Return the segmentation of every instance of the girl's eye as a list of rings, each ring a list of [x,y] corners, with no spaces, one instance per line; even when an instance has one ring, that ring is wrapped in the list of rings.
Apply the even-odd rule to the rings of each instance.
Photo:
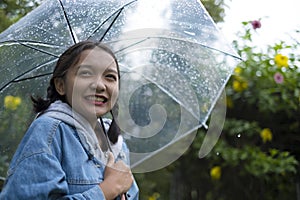
[[[106,78],[116,81],[117,80],[117,76],[113,74],[108,74],[107,73]]]
[[[78,71],[78,75],[83,76],[92,76],[92,73],[90,71],[86,70],[80,70],[82,71]]]

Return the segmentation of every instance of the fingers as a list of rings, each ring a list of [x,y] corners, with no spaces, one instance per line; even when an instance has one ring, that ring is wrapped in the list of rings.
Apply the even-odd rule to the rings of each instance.
[[[126,194],[122,194],[121,196],[121,200],[126,200],[125,195]]]
[[[114,156],[111,152],[107,152],[107,165],[105,169],[104,176],[104,181],[102,182],[100,187],[104,190],[106,190],[106,186],[110,186],[108,187],[111,191],[113,187],[113,194],[115,195],[119,195],[124,193],[128,191],[130,188],[134,180],[133,177],[130,167],[124,161],[120,160],[115,162]],[[108,195],[107,191],[106,192]]]
[[[129,166],[121,160],[117,161],[116,162],[114,156],[112,152],[106,152],[107,158],[107,167],[108,167],[121,172],[131,173],[131,171],[130,166]]]
[[[107,152],[107,157],[108,155],[107,162],[107,166],[112,167],[114,165],[115,161],[114,156],[112,152]]]

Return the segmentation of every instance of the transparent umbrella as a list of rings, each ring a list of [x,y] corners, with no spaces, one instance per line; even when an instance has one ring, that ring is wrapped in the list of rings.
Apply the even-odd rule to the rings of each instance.
[[[11,156],[25,129],[33,116],[30,110],[30,95],[45,95],[46,88],[54,66],[60,54],[73,44],[83,40],[88,40],[102,41],[112,48],[116,55],[120,64],[121,76],[121,91],[118,103],[119,107],[118,122],[129,147],[131,155],[131,164],[136,172],[152,171],[167,165],[182,155],[192,142],[198,129],[203,126],[207,128],[206,123],[231,74],[233,69],[240,60],[230,46],[223,38],[213,21],[200,2],[195,0],[48,0],[20,20],[5,31],[0,34],[0,95],[1,105],[0,124],[0,147],[1,157],[0,162],[7,163]],[[9,107],[9,102],[17,105]]]

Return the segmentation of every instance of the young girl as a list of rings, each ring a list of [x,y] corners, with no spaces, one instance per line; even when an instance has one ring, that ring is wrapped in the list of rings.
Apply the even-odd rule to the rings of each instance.
[[[19,146],[10,164],[5,185],[0,195],[0,199],[77,199],[104,199],[108,200],[117,199],[138,199],[138,187],[133,178],[129,165],[129,152],[114,120],[103,119],[100,117],[112,110],[117,100],[119,89],[120,74],[117,60],[111,50],[102,44],[89,41],[85,41],[76,44],[63,53],[59,59],[53,73],[47,92],[47,99],[33,98],[34,109],[38,113],[37,117],[32,123]]]

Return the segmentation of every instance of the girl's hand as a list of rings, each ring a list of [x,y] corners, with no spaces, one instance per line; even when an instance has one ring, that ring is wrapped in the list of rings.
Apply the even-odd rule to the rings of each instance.
[[[133,176],[131,172],[130,167],[123,162],[124,161],[119,161],[115,162],[114,155],[110,152],[109,152],[107,165],[104,174],[104,181],[99,185],[102,190],[104,194],[106,199],[113,199],[119,195],[127,192],[131,186],[133,182]]]

